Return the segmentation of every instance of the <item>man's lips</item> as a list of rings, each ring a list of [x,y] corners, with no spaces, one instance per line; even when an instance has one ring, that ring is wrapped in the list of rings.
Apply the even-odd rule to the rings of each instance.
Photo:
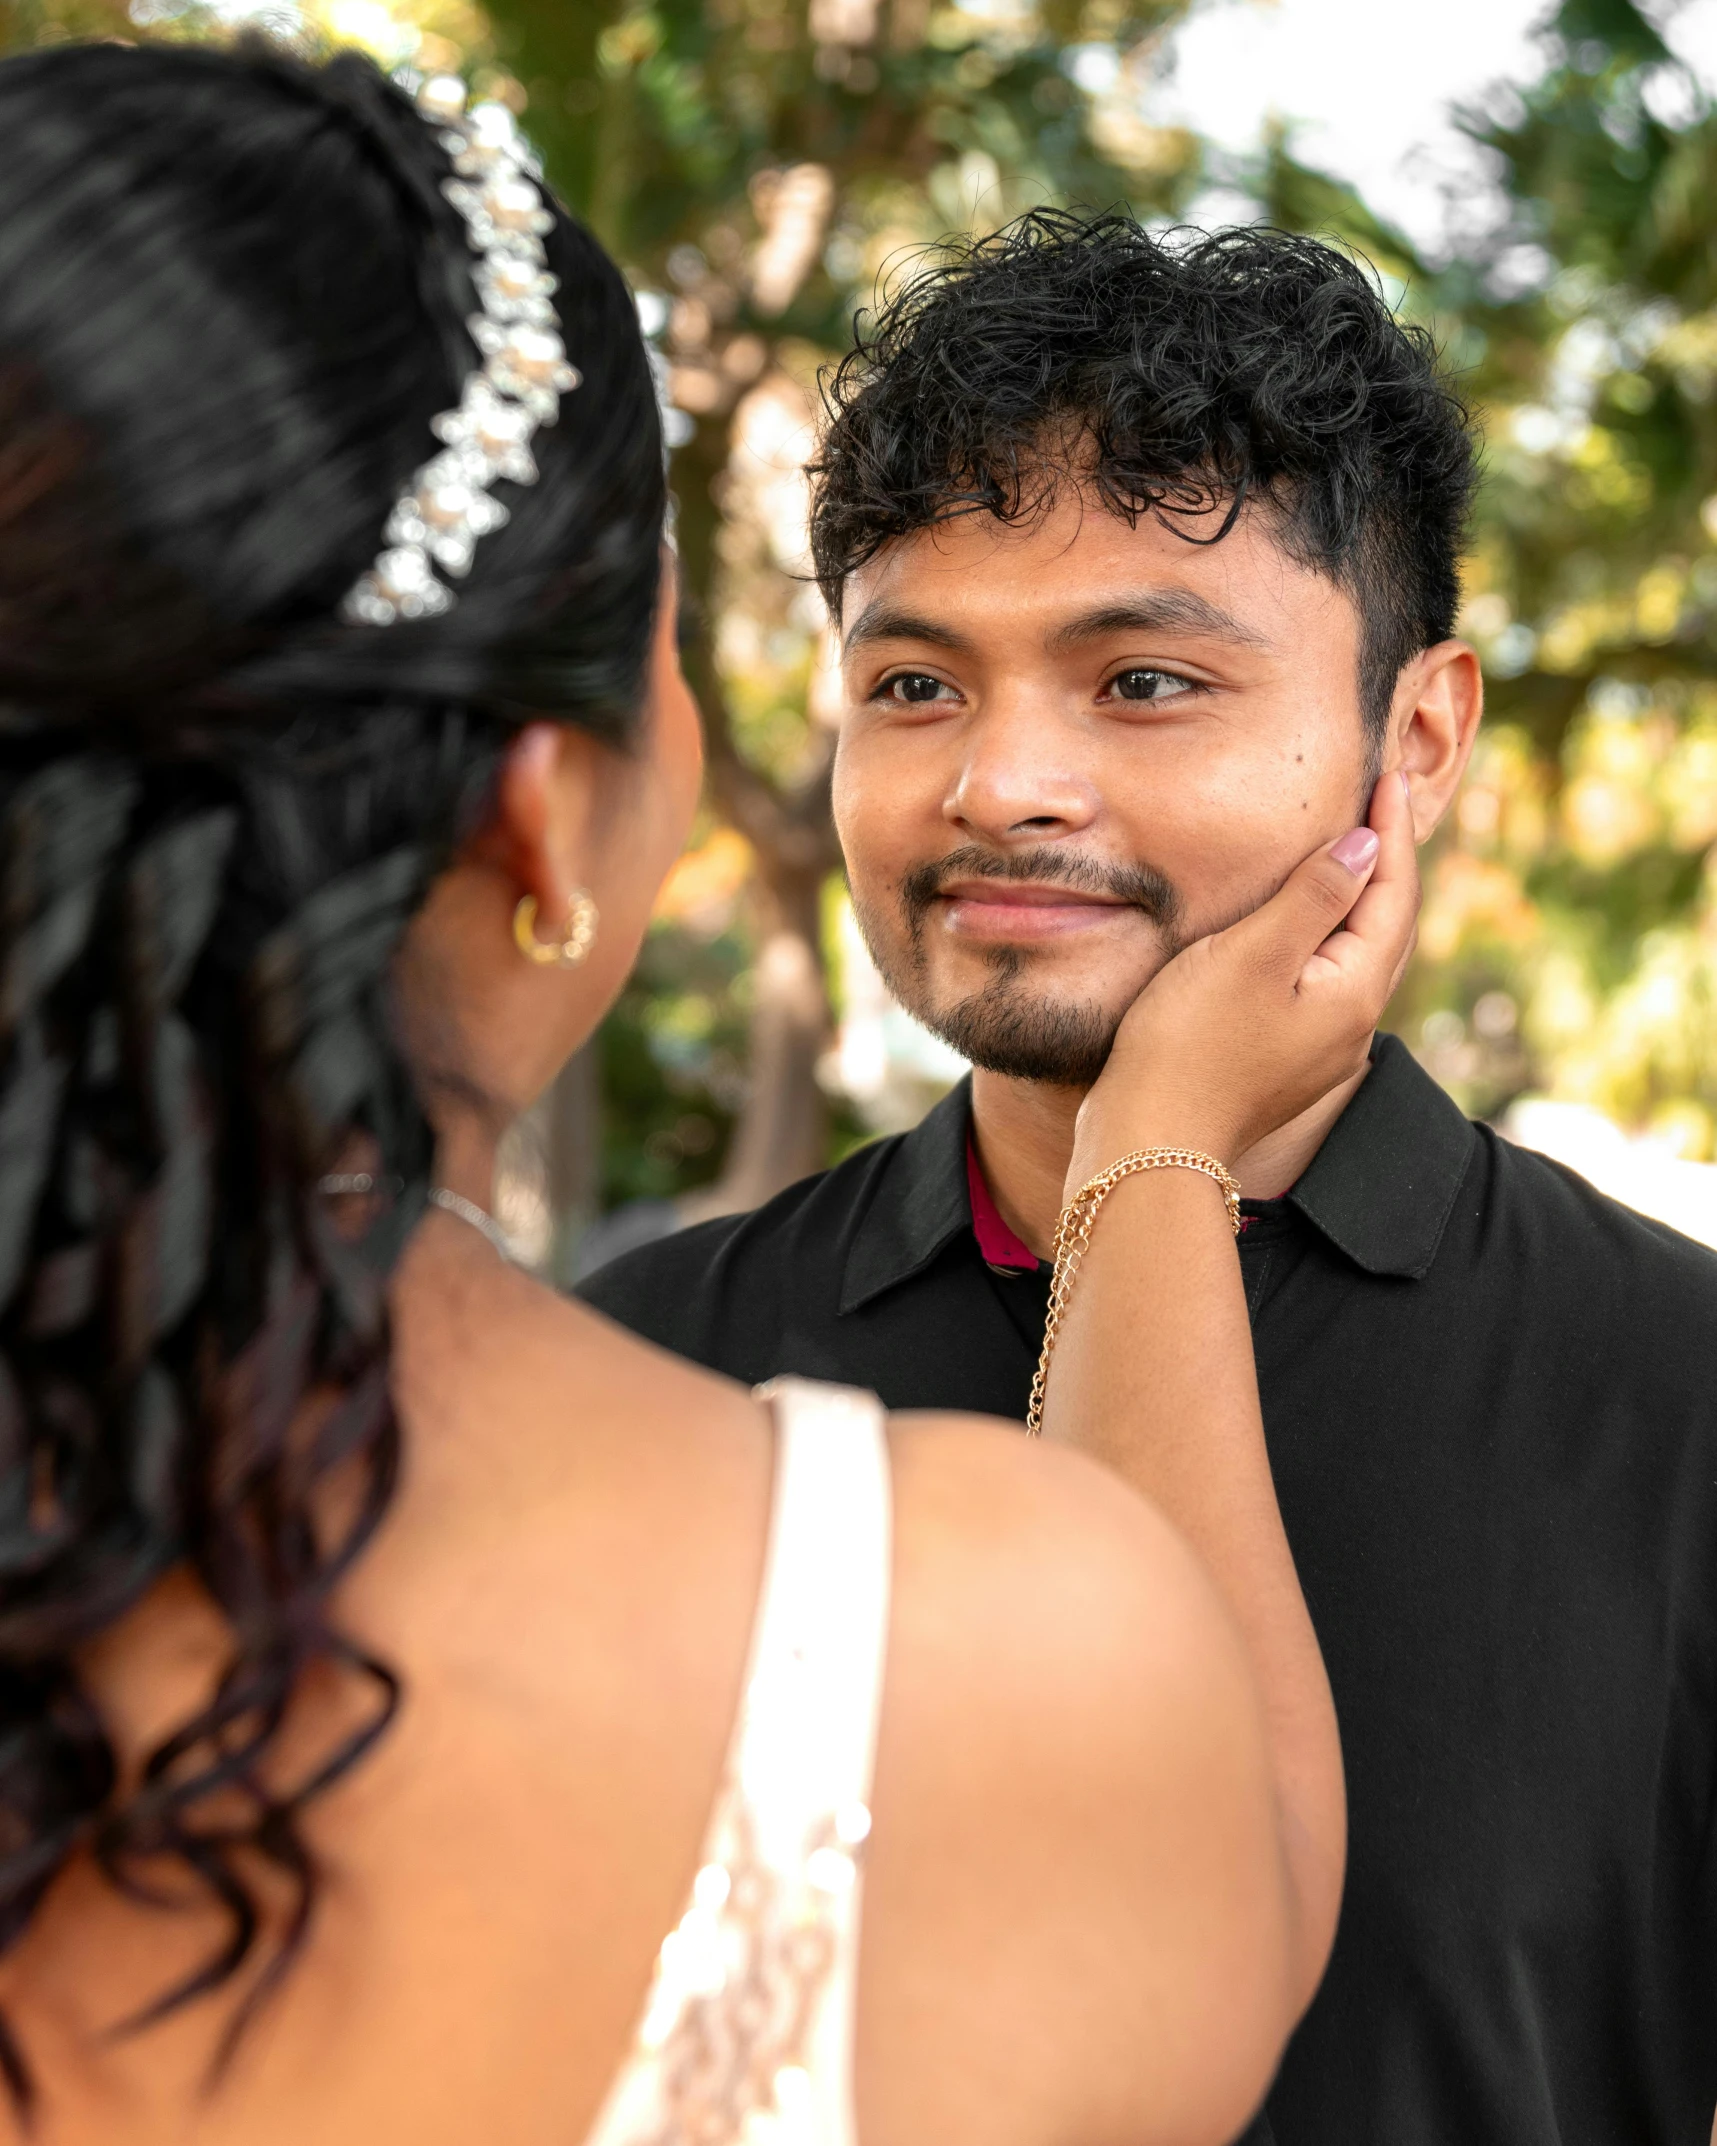
[[[1112,896],[1086,892],[1048,882],[1014,882],[986,879],[950,881],[939,890],[934,902],[944,928],[960,938],[996,940],[1043,939],[1065,936],[1103,927],[1120,915],[1131,913],[1134,905]]]

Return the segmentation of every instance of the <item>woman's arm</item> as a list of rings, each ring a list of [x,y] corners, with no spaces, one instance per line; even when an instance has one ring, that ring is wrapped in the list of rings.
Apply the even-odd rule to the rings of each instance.
[[[1278,1513],[1264,1441],[1244,1294],[1226,1211],[1216,1186],[1183,1170],[1140,1173],[1117,1186],[1102,1210],[1058,1346],[1046,1407],[1045,1436],[1087,1452],[1151,1498],[1199,1553],[1241,1630],[1262,1700],[1289,1896],[1293,2011],[1297,2017],[1317,1985],[1333,1939],[1345,1854],[1345,1810],[1341,1763],[1332,1698]]]
[[[1264,1438],[1239,1259],[1221,1191],[1209,1178],[1176,1167],[1137,1173],[1116,1184],[1099,1211],[1052,1358],[1043,1433],[1100,1460],[1158,1504],[1198,1552],[1240,1629],[1262,1696],[1291,1921],[1295,2012],[1309,2002],[1333,1942],[1346,1851],[1344,1791],[1334,1706],[1277,1507]],[[1153,1146],[1197,1147],[1231,1166],[1248,1147],[1363,1069],[1370,1035],[1409,952],[1418,895],[1410,819],[1400,785],[1386,777],[1372,806],[1379,855],[1356,873],[1324,851],[1307,861],[1270,903],[1230,931],[1197,944],[1162,971],[1127,1017],[1109,1066],[1082,1110],[1068,1195],[1123,1154]]]

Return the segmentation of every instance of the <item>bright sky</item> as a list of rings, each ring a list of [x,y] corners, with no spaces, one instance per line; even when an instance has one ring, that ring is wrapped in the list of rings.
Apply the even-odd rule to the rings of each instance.
[[[1453,180],[1463,198],[1457,213],[1471,215],[1485,183],[1482,167],[1448,122],[1451,104],[1476,101],[1492,86],[1529,81],[1541,70],[1531,32],[1549,11],[1546,0],[1203,0],[1172,42],[1171,69],[1150,100],[1154,119],[1184,123],[1236,152],[1255,149],[1271,115],[1299,123],[1295,143],[1303,160],[1358,183],[1374,206],[1431,246],[1446,227],[1445,187]],[[1717,0],[1648,0],[1646,10],[1706,88],[1717,90]],[[1662,95],[1673,103],[1677,85],[1665,82]]]

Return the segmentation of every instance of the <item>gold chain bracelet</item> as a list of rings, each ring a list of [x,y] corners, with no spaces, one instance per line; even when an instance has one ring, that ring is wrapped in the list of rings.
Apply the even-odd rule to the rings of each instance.
[[[1026,1421],[1027,1436],[1040,1436],[1051,1356],[1097,1214],[1110,1191],[1125,1178],[1142,1171],[1180,1167],[1209,1176],[1221,1189],[1235,1236],[1241,1230],[1240,1187],[1229,1171],[1216,1159],[1200,1151],[1175,1147],[1159,1147],[1129,1153],[1086,1182],[1060,1212],[1054,1239],[1055,1261],[1042,1348],[1032,1385]]]

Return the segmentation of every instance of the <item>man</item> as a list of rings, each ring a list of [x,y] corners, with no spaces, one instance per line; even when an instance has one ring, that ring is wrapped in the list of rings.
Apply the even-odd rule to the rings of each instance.
[[[1307,852],[1354,824],[1376,779],[1406,780],[1419,839],[1437,827],[1465,768],[1481,709],[1476,659],[1451,633],[1472,455],[1467,426],[1421,337],[1399,325],[1355,267],[1315,243],[1250,231],[1167,248],[1125,219],[1037,216],[950,261],[899,296],[840,375],[816,481],[814,553],[842,637],[845,705],[834,798],[857,913],[881,970],[907,1007],[971,1058],[974,1076],[907,1137],[878,1143],[750,1215],[711,1223],[622,1258],[587,1284],[588,1298],[646,1336],[746,1380],[792,1371],[873,1386],[889,1403],[1023,1414],[1043,1327],[1048,1253],[1079,1105],[1133,996],[1179,948],[1256,907]],[[1245,1158],[1242,1260],[1279,1501],[1336,1694],[1351,1794],[1349,1879],[1334,1959],[1268,2102],[1276,2146],[1704,2146],[1717,2094],[1717,1260],[1464,1120],[1394,1039],[1380,1037],[1368,1074]]]

